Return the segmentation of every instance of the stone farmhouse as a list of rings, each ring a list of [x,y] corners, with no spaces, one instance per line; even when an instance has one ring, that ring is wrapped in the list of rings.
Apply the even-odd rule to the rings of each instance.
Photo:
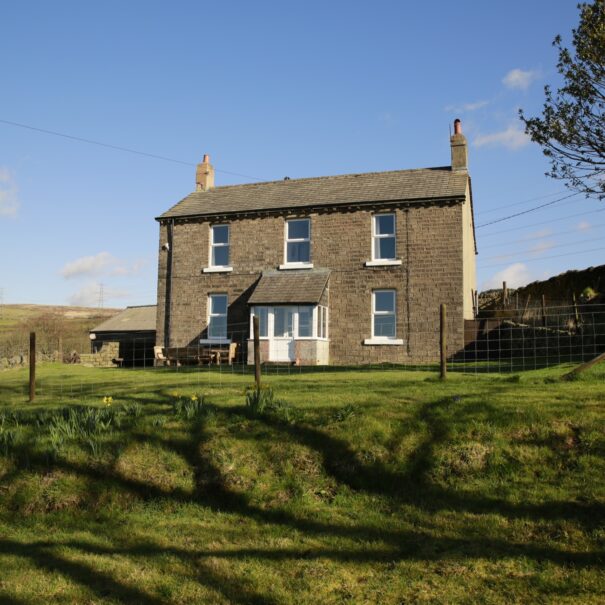
[[[300,365],[427,362],[438,359],[439,303],[447,303],[449,350],[453,353],[464,346],[464,320],[473,318],[475,287],[475,240],[471,184],[467,164],[467,143],[457,119],[451,139],[451,166],[298,179],[215,187],[214,170],[206,154],[196,170],[196,190],[157,218],[160,224],[156,343],[163,347],[180,347],[239,342],[239,359],[252,363],[252,316],[259,316],[262,360],[266,362],[296,363]]]

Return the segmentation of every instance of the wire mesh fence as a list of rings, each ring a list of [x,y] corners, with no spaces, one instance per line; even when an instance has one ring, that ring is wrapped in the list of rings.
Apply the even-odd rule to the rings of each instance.
[[[227,338],[214,340],[196,338],[184,346],[159,347],[149,335],[111,335],[67,349],[60,338],[38,337],[37,364],[47,365],[49,372],[40,372],[36,387],[38,395],[46,398],[92,400],[118,392],[156,392],[177,388],[198,390],[236,385],[238,389],[253,382],[254,370],[250,324],[229,324]],[[587,361],[605,352],[605,304],[581,304],[532,308],[509,308],[485,313],[461,325],[447,324],[447,368],[449,372],[461,372],[473,374],[519,372]],[[437,373],[439,369],[440,318],[437,310],[433,321],[419,323],[410,320],[397,346],[366,345],[353,339],[348,347],[333,347],[329,331],[326,338],[296,338],[296,325],[277,336],[266,334],[261,339],[262,376],[290,376],[352,370],[415,371]],[[0,396],[4,402],[21,401],[27,396],[28,337],[26,333],[18,347],[15,342],[0,342]]]

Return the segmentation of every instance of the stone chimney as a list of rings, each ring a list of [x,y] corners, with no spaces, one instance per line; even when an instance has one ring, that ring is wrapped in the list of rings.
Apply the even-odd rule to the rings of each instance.
[[[205,153],[202,163],[197,165],[196,176],[196,191],[207,191],[214,188],[214,167],[210,164],[209,155]]]
[[[451,163],[452,171],[468,171],[468,161],[467,142],[466,138],[462,133],[461,120],[457,118],[454,122],[454,134],[450,137],[451,147]]]

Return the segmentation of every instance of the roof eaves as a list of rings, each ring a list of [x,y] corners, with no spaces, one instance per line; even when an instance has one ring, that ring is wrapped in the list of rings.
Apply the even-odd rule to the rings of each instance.
[[[457,194],[447,196],[443,195],[432,197],[410,198],[396,198],[388,200],[373,200],[317,203],[297,206],[287,205],[268,208],[264,208],[241,210],[226,210],[219,212],[198,212],[186,214],[171,213],[172,209],[155,218],[156,222],[169,219],[188,219],[200,217],[250,215],[280,213],[286,210],[336,208],[361,206],[384,205],[405,204],[409,205],[416,204],[430,204],[432,203],[465,201],[465,194]]]

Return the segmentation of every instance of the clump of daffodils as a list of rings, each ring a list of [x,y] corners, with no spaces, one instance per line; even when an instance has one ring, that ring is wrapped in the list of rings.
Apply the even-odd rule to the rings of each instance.
[[[113,402],[113,398],[110,396],[104,396],[102,402],[107,406],[111,406]]]
[[[193,402],[197,402],[199,399],[197,395],[192,395],[190,398],[191,401]]]

